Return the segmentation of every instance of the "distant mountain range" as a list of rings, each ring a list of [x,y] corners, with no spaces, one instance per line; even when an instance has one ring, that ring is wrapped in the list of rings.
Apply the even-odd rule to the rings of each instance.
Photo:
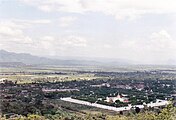
[[[129,64],[129,63],[121,61],[110,61],[112,62],[108,61],[108,62],[90,60],[70,60],[72,59],[67,60],[59,59],[54,59],[50,58],[42,57],[35,56],[27,53],[21,53],[9,52],[4,50],[0,50],[0,64],[1,66],[5,66],[10,65],[10,66],[14,64],[17,66],[32,65],[113,65],[111,64],[116,65],[120,65]]]
[[[14,67],[18,66],[35,65],[59,65],[72,66],[76,65],[77,66],[111,66],[128,65],[140,65],[139,62],[132,61],[124,59],[118,59],[96,58],[74,57],[54,56],[58,58],[54,58],[42,57],[32,55],[27,53],[21,53],[9,52],[5,50],[0,50],[0,64],[1,68],[2,66],[6,67],[11,66],[9,67],[16,66]],[[167,63],[162,65],[176,65],[176,60],[169,60],[166,62]]]

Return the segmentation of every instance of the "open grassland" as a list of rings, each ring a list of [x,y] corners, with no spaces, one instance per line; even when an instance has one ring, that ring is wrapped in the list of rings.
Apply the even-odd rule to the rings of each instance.
[[[82,75],[76,74],[78,75],[5,75],[7,76],[1,75],[0,78],[1,79],[5,78],[15,82],[16,81],[18,81],[16,82],[20,84],[25,83],[40,82],[54,82],[63,81],[67,81],[78,80],[76,81],[83,80],[87,80],[100,79],[105,77],[96,77],[92,74],[80,74]]]
[[[100,79],[104,79],[105,77],[94,76],[96,75],[92,73],[78,73],[76,69],[80,69],[79,68],[65,67],[61,67],[57,68],[53,67],[54,68],[49,67],[45,68],[39,68],[33,67],[35,68],[29,67],[23,68],[1,68],[0,75],[0,79],[8,79],[12,81],[18,81],[16,82],[20,84],[24,83],[41,82],[52,82],[63,81],[67,81],[78,80],[76,81],[83,80],[87,80]]]
[[[176,73],[176,66],[160,66],[144,65],[146,66],[140,65],[131,65],[125,66],[121,65],[123,66],[28,66],[24,67],[8,68],[2,67],[4,68],[0,68],[0,79],[5,78],[9,79],[13,81],[17,81],[17,83],[23,83],[42,82],[52,82],[63,81],[82,80],[86,80],[101,79],[105,80],[111,78],[112,78],[112,74],[107,72],[120,72],[120,73],[131,72],[137,72],[154,71],[168,73],[172,74],[173,75],[166,78],[172,79],[176,78],[174,77]],[[102,76],[102,74],[101,75],[97,75],[96,72],[102,73],[101,72],[106,72],[108,73],[107,74]],[[150,78],[152,79],[156,78],[155,75],[151,75]],[[161,79],[165,79],[166,77],[161,78],[163,75],[160,76]],[[118,76],[116,76],[116,77],[122,79]],[[125,76],[122,77],[125,78]]]

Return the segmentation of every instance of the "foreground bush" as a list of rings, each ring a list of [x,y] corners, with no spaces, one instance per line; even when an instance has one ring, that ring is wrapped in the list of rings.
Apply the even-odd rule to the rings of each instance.
[[[29,115],[26,117],[22,116],[18,118],[13,118],[6,119],[2,117],[0,120],[176,120],[176,107],[174,107],[171,105],[169,105],[160,112],[162,113],[157,114],[153,112],[146,111],[142,113],[136,114],[131,114],[127,116],[119,115],[115,116],[111,116],[103,114],[91,114],[83,115],[81,116],[68,114],[64,116],[60,114],[56,115],[49,115],[44,117],[44,116],[37,115],[33,114]]]

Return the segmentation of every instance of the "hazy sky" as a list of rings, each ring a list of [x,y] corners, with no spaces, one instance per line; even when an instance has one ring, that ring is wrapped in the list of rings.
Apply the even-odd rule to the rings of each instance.
[[[42,56],[69,56],[92,57],[119,58],[137,61],[144,63],[164,64],[170,62],[176,61],[176,0],[0,0],[0,48],[10,51],[17,52],[24,52]]]

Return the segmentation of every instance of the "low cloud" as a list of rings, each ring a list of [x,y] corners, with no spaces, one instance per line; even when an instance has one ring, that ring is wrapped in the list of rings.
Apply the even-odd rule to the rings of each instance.
[[[165,30],[160,30],[162,31],[152,33],[150,37],[149,46],[150,48],[151,46],[153,50],[162,51],[169,50],[167,49],[171,50],[175,50],[176,52],[176,41],[174,41],[170,34]]]
[[[109,49],[113,47],[109,44],[104,44],[103,47],[107,49]]]
[[[6,20],[1,20],[0,23],[0,35],[1,39],[2,39],[6,41],[10,40],[14,41],[12,40],[16,40],[20,42],[21,42],[21,43],[30,41],[31,43],[31,38],[29,36],[25,35],[24,31],[25,29],[29,29],[31,27],[41,24],[46,24],[51,23],[51,21],[46,19],[29,20],[25,20],[15,19],[8,20],[4,19]]]
[[[28,36],[24,34],[23,30],[23,26],[16,24],[17,23],[6,21],[8,22],[0,22],[0,40],[2,43],[15,42],[21,44],[30,44],[32,43],[32,39]]]
[[[51,22],[47,20],[38,19],[36,20],[25,20],[13,19],[9,20],[3,19],[4,20],[0,20],[0,43],[1,49],[6,49],[18,52],[19,51],[27,52],[31,52],[36,51],[33,49],[37,46],[36,45],[37,40],[33,38],[24,31],[27,29],[29,29],[34,26],[41,24],[47,24]]]
[[[127,56],[132,58],[137,61],[142,61],[143,63],[160,64],[169,64],[166,62],[170,59],[171,59],[175,60],[176,56],[176,42],[172,37],[172,36],[168,31],[164,30],[160,30],[152,33],[147,37],[147,36],[144,38],[143,39],[139,38],[123,41],[121,43],[118,47],[123,51],[124,55],[128,55]]]
[[[67,16],[65,17],[61,17],[59,20],[59,26],[63,27],[67,27],[73,24],[77,19],[76,17],[71,16]]]
[[[87,45],[87,40],[85,38],[78,36],[69,36],[65,38],[61,41],[63,41],[63,45],[71,46],[76,47],[86,47]]]

